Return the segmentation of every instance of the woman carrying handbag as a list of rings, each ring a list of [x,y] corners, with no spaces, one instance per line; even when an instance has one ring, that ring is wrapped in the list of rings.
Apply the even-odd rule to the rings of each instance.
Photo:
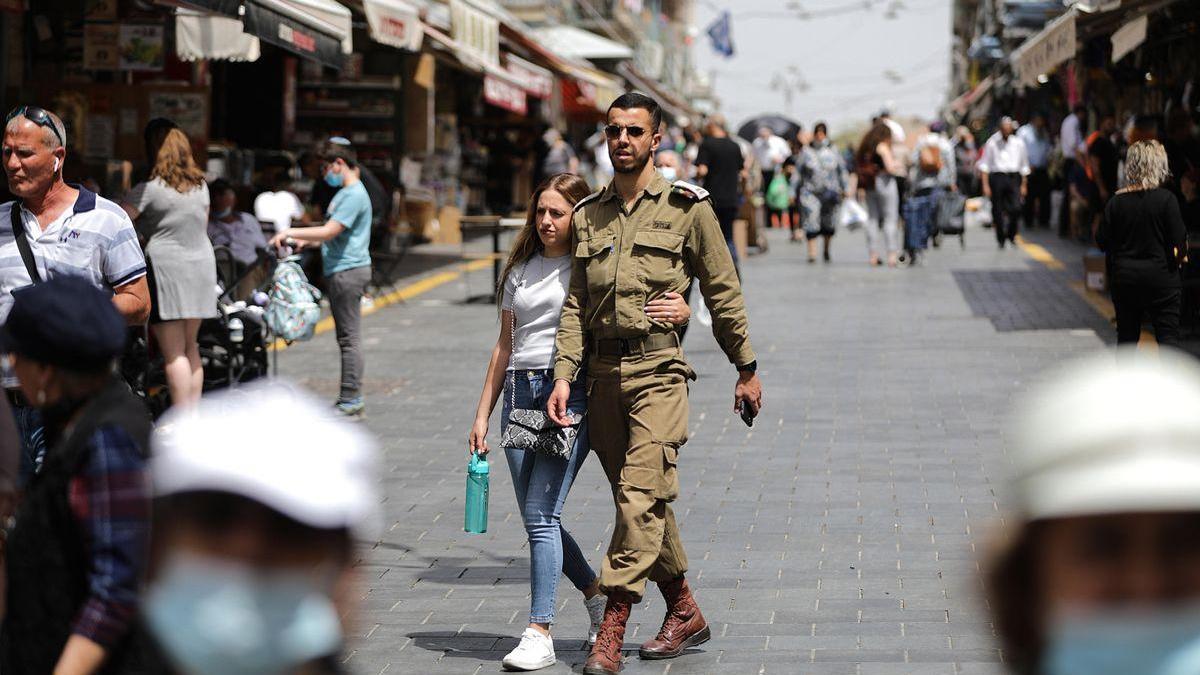
[[[573,384],[569,410],[577,424],[561,428],[549,421],[544,412],[553,384],[554,341],[571,274],[571,224],[574,206],[591,192],[585,181],[574,174],[558,174],[545,180],[532,194],[526,226],[518,232],[501,279],[501,329],[490,359],[469,442],[471,453],[486,454],[489,449],[486,438],[492,411],[503,393],[502,442],[529,541],[531,565],[531,609],[529,623],[517,647],[502,660],[508,670],[538,670],[556,663],[550,628],[558,602],[557,587],[560,571],[582,592],[591,623],[588,642],[593,642],[607,601],[597,587],[598,576],[571,535],[562,527],[560,517],[567,494],[589,450],[583,375]],[[682,325],[691,315],[681,295],[671,294],[646,306],[649,318]]]

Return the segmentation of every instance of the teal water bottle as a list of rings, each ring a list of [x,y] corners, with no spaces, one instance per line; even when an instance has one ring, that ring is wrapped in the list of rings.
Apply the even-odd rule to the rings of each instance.
[[[476,453],[472,453],[468,466],[466,493],[464,531],[468,533],[483,533],[487,531],[489,479],[490,468],[487,460]]]

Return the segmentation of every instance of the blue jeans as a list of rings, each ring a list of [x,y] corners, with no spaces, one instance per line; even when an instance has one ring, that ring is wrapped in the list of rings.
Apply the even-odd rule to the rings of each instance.
[[[19,464],[18,485],[22,486],[26,485],[40,467],[44,458],[46,451],[43,422],[40,411],[36,408],[25,406],[19,406],[13,405],[12,410],[21,446],[21,451]]]
[[[530,623],[552,623],[557,602],[557,589],[560,570],[581,591],[596,582],[597,576],[574,539],[561,525],[561,512],[571,486],[589,451],[586,417],[580,428],[570,459],[553,458],[533,451],[504,448],[530,546],[531,572],[531,604]],[[511,372],[505,383],[501,421],[502,431],[507,425],[513,397],[513,383],[515,379],[515,401],[518,408],[544,410],[554,385],[553,371],[531,370]],[[577,415],[586,412],[586,393],[581,379],[572,385],[568,409]]]

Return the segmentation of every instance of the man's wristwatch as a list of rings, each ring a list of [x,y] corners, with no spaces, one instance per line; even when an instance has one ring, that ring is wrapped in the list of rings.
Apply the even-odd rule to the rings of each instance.
[[[755,373],[757,369],[757,361],[755,360],[743,365],[737,367],[737,372]]]

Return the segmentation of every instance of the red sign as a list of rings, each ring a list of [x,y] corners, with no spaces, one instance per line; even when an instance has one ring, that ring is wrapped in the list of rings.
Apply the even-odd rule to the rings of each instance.
[[[312,53],[316,53],[316,39],[312,36],[281,23],[278,29],[279,38],[285,42],[291,44],[300,50]]]
[[[527,105],[526,94],[523,89],[493,75],[486,74],[484,78],[484,97],[487,102],[503,109],[522,115],[527,114]]]

